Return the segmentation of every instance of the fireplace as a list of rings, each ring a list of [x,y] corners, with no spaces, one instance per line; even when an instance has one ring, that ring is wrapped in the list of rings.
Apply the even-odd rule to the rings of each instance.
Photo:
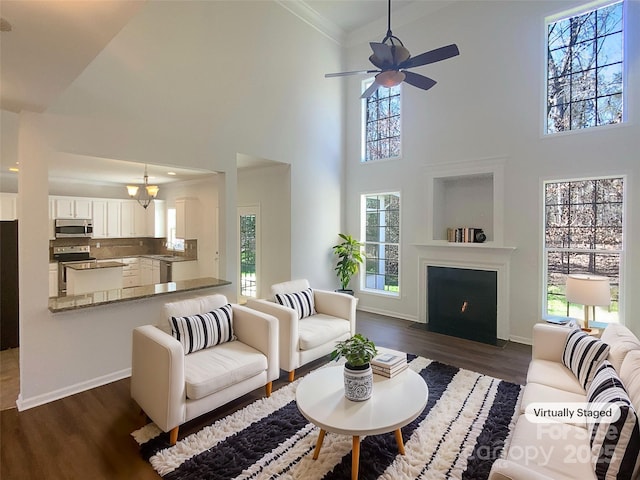
[[[497,271],[436,266],[427,266],[427,299],[428,327],[430,331],[495,345],[498,343],[497,336]]]

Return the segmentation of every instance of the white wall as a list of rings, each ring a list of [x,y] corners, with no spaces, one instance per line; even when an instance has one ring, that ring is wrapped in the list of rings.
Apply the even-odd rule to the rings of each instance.
[[[260,219],[260,275],[257,296],[261,298],[270,295],[270,285],[291,279],[291,269],[292,259],[288,253],[291,249],[291,198],[290,165],[276,165],[266,167],[242,169],[238,171],[238,207],[258,207]]]
[[[347,223],[350,232],[359,232],[361,192],[399,190],[402,194],[402,254],[401,269],[402,297],[396,300],[359,292],[359,308],[390,313],[418,321],[419,301],[419,258],[425,254],[424,249],[411,244],[426,242],[427,205],[430,200],[426,193],[427,166],[499,157],[505,159],[504,244],[518,247],[511,256],[509,329],[511,338],[527,341],[531,336],[532,325],[540,320],[542,299],[541,212],[542,180],[609,175],[627,175],[625,302],[625,322],[636,334],[640,334],[640,318],[635,313],[640,307],[640,297],[634,293],[640,291],[640,164],[637,153],[640,147],[640,33],[634,26],[640,25],[640,2],[627,2],[627,124],[613,128],[601,128],[550,137],[542,137],[545,42],[544,18],[581,3],[562,1],[550,2],[536,1],[463,1],[392,30],[414,54],[452,43],[458,44],[461,56],[414,70],[439,81],[428,93],[409,86],[403,87],[403,155],[401,160],[360,165],[360,78],[350,79],[347,84]],[[348,51],[346,70],[357,69],[367,64],[370,47],[362,42]]]
[[[53,315],[47,310],[47,159],[55,152],[69,152],[125,160],[200,168],[220,172],[226,178],[220,189],[220,273],[235,284],[237,183],[236,152],[264,158],[274,158],[291,165],[292,202],[291,275],[303,276],[319,287],[331,287],[333,278],[328,252],[340,228],[343,137],[340,82],[327,81],[323,75],[340,67],[339,47],[274,1],[148,2],[45,113],[30,115],[20,129],[19,160],[26,165],[20,176],[20,204],[28,206],[28,214],[20,217],[21,406],[26,407],[116,378],[129,366],[131,328],[149,322],[156,309],[155,301],[129,302],[114,306]],[[235,285],[223,291],[233,298]]]
[[[17,193],[18,189],[18,175],[13,173],[8,172],[8,168],[16,166],[18,159],[18,152],[17,152],[19,128],[19,115],[15,113],[4,110],[0,110],[0,165],[2,168],[2,173],[0,176],[0,192]]]

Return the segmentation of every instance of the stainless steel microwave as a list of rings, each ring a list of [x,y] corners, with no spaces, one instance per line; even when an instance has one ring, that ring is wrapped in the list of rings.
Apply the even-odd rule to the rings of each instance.
[[[92,237],[93,230],[92,219],[55,219],[55,238],[82,237]]]

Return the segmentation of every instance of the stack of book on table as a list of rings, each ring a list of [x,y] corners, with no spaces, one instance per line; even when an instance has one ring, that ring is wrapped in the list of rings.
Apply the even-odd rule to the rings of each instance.
[[[387,377],[392,377],[408,368],[406,353],[387,349],[382,349],[378,355],[370,361],[373,373]]]

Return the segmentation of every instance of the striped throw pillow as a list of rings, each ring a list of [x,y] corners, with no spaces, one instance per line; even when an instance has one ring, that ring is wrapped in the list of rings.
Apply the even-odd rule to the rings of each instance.
[[[596,475],[599,480],[620,480],[633,478],[633,473],[640,468],[640,432],[637,414],[621,381],[613,366],[608,361],[604,361],[597,371],[587,393],[588,406],[592,403],[602,404],[613,403],[617,405],[620,411],[620,416],[615,422],[603,417],[589,424],[591,453],[592,461]]]
[[[607,358],[609,351],[609,345],[594,337],[589,336],[584,332],[580,330],[572,330],[567,337],[562,359],[563,364],[571,370],[585,390],[587,389],[592,380],[599,365]]]
[[[310,288],[297,292],[285,294],[275,294],[276,301],[280,304],[295,309],[298,315],[298,319],[300,319],[316,314],[314,302],[314,296],[312,288]]]
[[[206,313],[182,317],[170,317],[169,322],[173,337],[180,341],[184,348],[185,354],[187,354],[216,345],[231,341],[236,340],[233,330],[233,311],[231,305],[228,304],[222,307]]]

